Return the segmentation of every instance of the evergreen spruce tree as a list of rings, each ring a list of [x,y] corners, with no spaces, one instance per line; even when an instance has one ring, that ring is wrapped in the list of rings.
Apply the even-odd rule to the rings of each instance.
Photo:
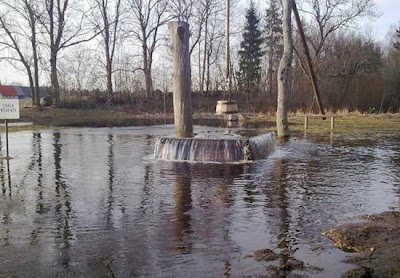
[[[282,18],[282,12],[281,12],[278,0],[270,0],[270,4],[266,11],[265,22],[265,27],[264,31],[265,35],[265,42],[266,52],[268,60],[268,68],[267,72],[268,84],[268,93],[270,97],[275,97],[276,94],[273,94],[273,81],[276,80],[276,74],[279,64],[283,49],[283,41]]]
[[[397,31],[396,32],[397,38],[396,42],[394,42],[394,47],[399,50],[400,50],[400,28],[395,30]]]
[[[261,58],[264,54],[261,49],[261,45],[263,41],[262,34],[260,27],[260,19],[258,18],[256,9],[253,1],[251,1],[249,9],[246,10],[246,21],[243,33],[243,40],[240,44],[241,48],[239,52],[239,65],[240,69],[239,76],[239,80],[241,87],[245,87],[248,93],[248,99],[249,97],[249,92],[258,87],[261,75]]]

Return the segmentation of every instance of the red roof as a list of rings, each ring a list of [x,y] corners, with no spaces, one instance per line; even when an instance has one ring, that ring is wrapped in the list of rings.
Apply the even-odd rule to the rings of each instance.
[[[18,95],[14,87],[15,86],[0,86],[0,94],[4,97],[18,97]]]

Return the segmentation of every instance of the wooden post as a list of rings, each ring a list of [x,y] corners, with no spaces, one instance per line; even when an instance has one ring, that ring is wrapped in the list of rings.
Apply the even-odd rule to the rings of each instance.
[[[335,122],[335,117],[333,116],[331,116],[331,130],[334,130]]]
[[[320,95],[318,86],[317,79],[313,66],[310,53],[309,51],[304,32],[300,18],[295,1],[293,0],[293,11],[298,29],[300,35],[304,50],[304,54],[306,55],[306,58],[309,70],[310,78],[312,85],[315,97],[317,101],[320,114],[325,115],[325,112],[322,103]]]
[[[180,21],[173,21],[168,24],[168,28],[172,39],[173,81],[173,100],[174,110],[175,132],[178,137],[187,137],[192,135],[193,129],[192,111],[191,92],[191,72],[189,48],[189,39],[190,35],[188,23]]]
[[[5,125],[6,141],[6,157],[8,160],[9,156],[9,150],[8,135],[8,121],[9,120],[5,119]]]
[[[304,129],[308,129],[308,116],[305,116]]]

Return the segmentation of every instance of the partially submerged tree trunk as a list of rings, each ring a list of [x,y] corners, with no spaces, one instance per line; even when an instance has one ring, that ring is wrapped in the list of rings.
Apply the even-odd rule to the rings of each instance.
[[[191,94],[191,73],[189,47],[189,38],[190,34],[189,29],[189,24],[179,21],[169,22],[168,26],[172,39],[172,49],[173,71],[173,99],[174,109],[175,131],[177,136],[182,137],[191,136],[193,131]]]
[[[289,131],[287,115],[287,110],[288,96],[290,88],[289,80],[289,76],[291,69],[292,64],[293,48],[292,28],[291,21],[291,16],[293,4],[293,0],[283,0],[283,36],[284,48],[282,57],[280,63],[278,73],[278,88],[277,111],[276,115],[277,133],[278,137],[289,137]]]

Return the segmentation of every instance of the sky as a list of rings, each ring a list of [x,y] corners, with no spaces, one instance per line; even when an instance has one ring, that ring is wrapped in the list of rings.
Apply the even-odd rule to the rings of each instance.
[[[400,0],[376,0],[376,4],[377,6],[378,12],[382,14],[379,18],[372,21],[367,19],[360,21],[360,25],[368,28],[372,28],[372,33],[377,40],[382,41],[384,40],[391,26],[398,27],[400,22]]]
[[[377,8],[378,13],[383,14],[378,18],[373,20],[369,19],[363,19],[359,21],[360,32],[371,32],[372,36],[378,41],[384,41],[388,32],[391,28],[400,26],[400,0],[375,0]],[[5,62],[0,62],[0,82],[3,84],[15,84],[28,85],[28,80],[26,76],[25,72],[17,71],[11,66]],[[247,5],[244,3],[251,0],[242,0],[241,3]]]

